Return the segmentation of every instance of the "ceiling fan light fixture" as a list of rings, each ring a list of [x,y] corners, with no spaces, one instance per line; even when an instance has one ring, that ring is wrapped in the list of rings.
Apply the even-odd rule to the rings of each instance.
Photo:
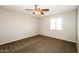
[[[41,12],[39,11],[35,11],[34,14],[37,15],[41,15]]]
[[[41,13],[42,12],[38,12],[40,16]]]
[[[35,11],[36,16],[38,13],[38,11]]]
[[[44,15],[44,12],[49,11],[49,9],[42,9],[38,6],[40,5],[34,5],[34,8],[32,9],[25,9],[28,10],[32,10],[34,12],[31,14],[38,15]]]

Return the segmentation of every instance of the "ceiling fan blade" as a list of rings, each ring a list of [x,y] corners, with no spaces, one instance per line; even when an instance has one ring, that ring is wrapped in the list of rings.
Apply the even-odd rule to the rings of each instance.
[[[35,14],[35,12],[32,13]]]
[[[42,15],[45,15],[43,14],[45,13],[41,12]]]
[[[33,9],[24,9],[27,11],[33,11]]]
[[[41,9],[41,11],[49,11],[49,9]]]

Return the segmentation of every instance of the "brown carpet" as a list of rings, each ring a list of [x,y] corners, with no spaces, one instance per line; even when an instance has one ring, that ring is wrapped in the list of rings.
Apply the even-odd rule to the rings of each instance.
[[[33,37],[27,38],[13,42],[7,44],[1,45],[0,46],[0,52],[6,53],[6,52],[10,53],[14,52],[12,53],[77,53],[77,48],[75,43],[70,42],[58,39],[48,37],[40,35],[38,35]]]

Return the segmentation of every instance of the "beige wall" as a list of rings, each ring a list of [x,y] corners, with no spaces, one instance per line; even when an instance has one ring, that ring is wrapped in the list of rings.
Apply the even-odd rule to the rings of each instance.
[[[49,16],[40,18],[40,34],[52,37],[61,39],[73,42],[76,42],[76,10],[71,10],[73,11],[70,11],[59,14]],[[60,17],[62,18],[62,30],[51,30],[50,27],[50,19],[55,18],[57,18]]]
[[[77,9],[77,40],[78,42],[77,43],[78,51],[79,53],[79,6]]]
[[[0,45],[6,43],[11,42],[16,40],[25,38],[39,34],[38,33],[38,26],[39,22],[38,24],[39,20],[38,22],[37,18],[24,14],[20,13],[5,9],[0,9]]]

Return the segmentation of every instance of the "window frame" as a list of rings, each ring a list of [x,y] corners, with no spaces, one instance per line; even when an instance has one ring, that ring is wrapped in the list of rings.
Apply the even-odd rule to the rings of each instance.
[[[50,19],[50,29],[53,30],[62,30],[62,18],[60,17],[56,18],[54,18]],[[57,22],[60,20],[60,23]],[[59,29],[59,27],[60,27],[60,28]]]

